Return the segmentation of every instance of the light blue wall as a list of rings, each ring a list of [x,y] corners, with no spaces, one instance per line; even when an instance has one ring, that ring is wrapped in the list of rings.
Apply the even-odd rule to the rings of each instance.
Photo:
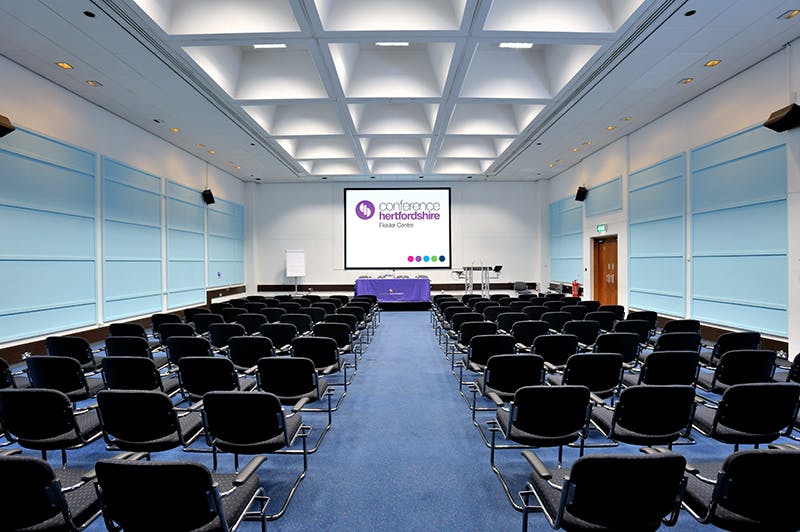
[[[167,203],[166,207],[167,227],[167,308],[175,308],[205,302],[205,211],[200,192],[167,180]]]
[[[554,282],[571,282],[576,279],[579,283],[583,283],[583,249],[582,245],[583,231],[583,203],[576,201],[572,198],[566,198],[550,204],[550,279]]]
[[[762,127],[756,127],[694,149],[691,153],[692,273],[691,315],[702,321],[787,336],[787,267],[787,159],[786,148],[780,135]]]
[[[0,304],[0,341],[8,341],[91,324],[97,322],[95,224],[96,159],[94,154],[18,127],[15,133],[0,139],[0,266],[1,291]]]
[[[103,191],[103,320],[108,321],[155,312],[162,309],[162,274],[161,270],[162,252],[162,213],[161,178],[148,174],[103,156],[102,161]]]
[[[218,199],[214,204],[208,205],[208,286],[223,286],[244,283],[244,209],[242,205]]]
[[[622,178],[620,176],[602,184],[590,188],[585,200],[586,218],[598,215],[621,211],[623,207],[622,200]]]
[[[652,310],[672,316],[683,316],[685,312],[686,282],[685,257],[685,160],[682,154],[647,168],[631,173],[628,180],[629,210],[629,307]]]

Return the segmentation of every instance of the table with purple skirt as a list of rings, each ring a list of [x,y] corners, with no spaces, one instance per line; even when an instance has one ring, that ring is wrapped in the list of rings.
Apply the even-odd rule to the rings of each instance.
[[[355,280],[355,288],[354,292],[356,296],[363,295],[376,295],[379,302],[427,302],[430,298],[430,280],[426,278],[360,278]]]

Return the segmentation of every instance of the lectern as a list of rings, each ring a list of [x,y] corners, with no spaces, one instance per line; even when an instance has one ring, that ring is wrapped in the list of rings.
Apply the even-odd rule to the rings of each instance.
[[[481,297],[488,298],[490,290],[490,278],[498,278],[503,265],[487,266],[473,264],[467,266],[463,266],[461,271],[455,271],[456,275],[464,279],[465,290],[465,294],[469,294],[473,293],[474,285],[474,273],[479,271],[480,277],[480,291]]]

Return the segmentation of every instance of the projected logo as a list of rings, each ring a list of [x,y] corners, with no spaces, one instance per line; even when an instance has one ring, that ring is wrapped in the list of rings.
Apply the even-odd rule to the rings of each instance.
[[[375,213],[375,207],[373,203],[367,200],[362,200],[356,205],[355,210],[356,214],[360,219],[365,220],[372,218]]]

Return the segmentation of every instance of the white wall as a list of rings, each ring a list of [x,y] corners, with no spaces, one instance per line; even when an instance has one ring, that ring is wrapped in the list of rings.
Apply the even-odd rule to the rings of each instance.
[[[547,203],[572,195],[580,184],[590,188],[620,175],[623,179],[623,212],[584,219],[584,265],[589,273],[591,266],[590,239],[594,236],[596,223],[609,223],[608,233],[619,235],[618,257],[620,272],[619,298],[621,304],[627,305],[628,254],[627,233],[627,178],[629,174],[696,147],[763,122],[771,112],[791,102],[790,92],[800,91],[800,75],[788,80],[787,70],[800,73],[800,60],[787,57],[788,51],[782,51],[587,158],[546,184]],[[790,357],[800,350],[800,129],[783,133],[787,146],[788,158],[789,260],[789,327]],[[586,275],[587,293],[591,294],[591,275]],[[549,256],[542,254],[543,265],[549,263]],[[793,68],[786,69],[790,61]]]
[[[308,284],[351,284],[359,274],[381,275],[381,271],[343,270],[343,189],[349,186],[341,183],[311,184],[264,184],[255,186],[254,203],[254,281],[258,284],[290,284],[294,281],[285,277],[284,253],[285,249],[305,249],[307,276],[301,282]],[[504,265],[499,282],[512,282],[516,280],[536,281],[540,279],[540,232],[538,228],[540,215],[540,185],[536,183],[498,183],[478,181],[451,183],[425,183],[426,186],[443,186],[452,188],[452,254],[454,267],[471,264]],[[453,278],[449,270],[403,270],[410,275],[427,274],[434,283],[462,282]],[[394,183],[385,187],[402,187],[403,183]]]

